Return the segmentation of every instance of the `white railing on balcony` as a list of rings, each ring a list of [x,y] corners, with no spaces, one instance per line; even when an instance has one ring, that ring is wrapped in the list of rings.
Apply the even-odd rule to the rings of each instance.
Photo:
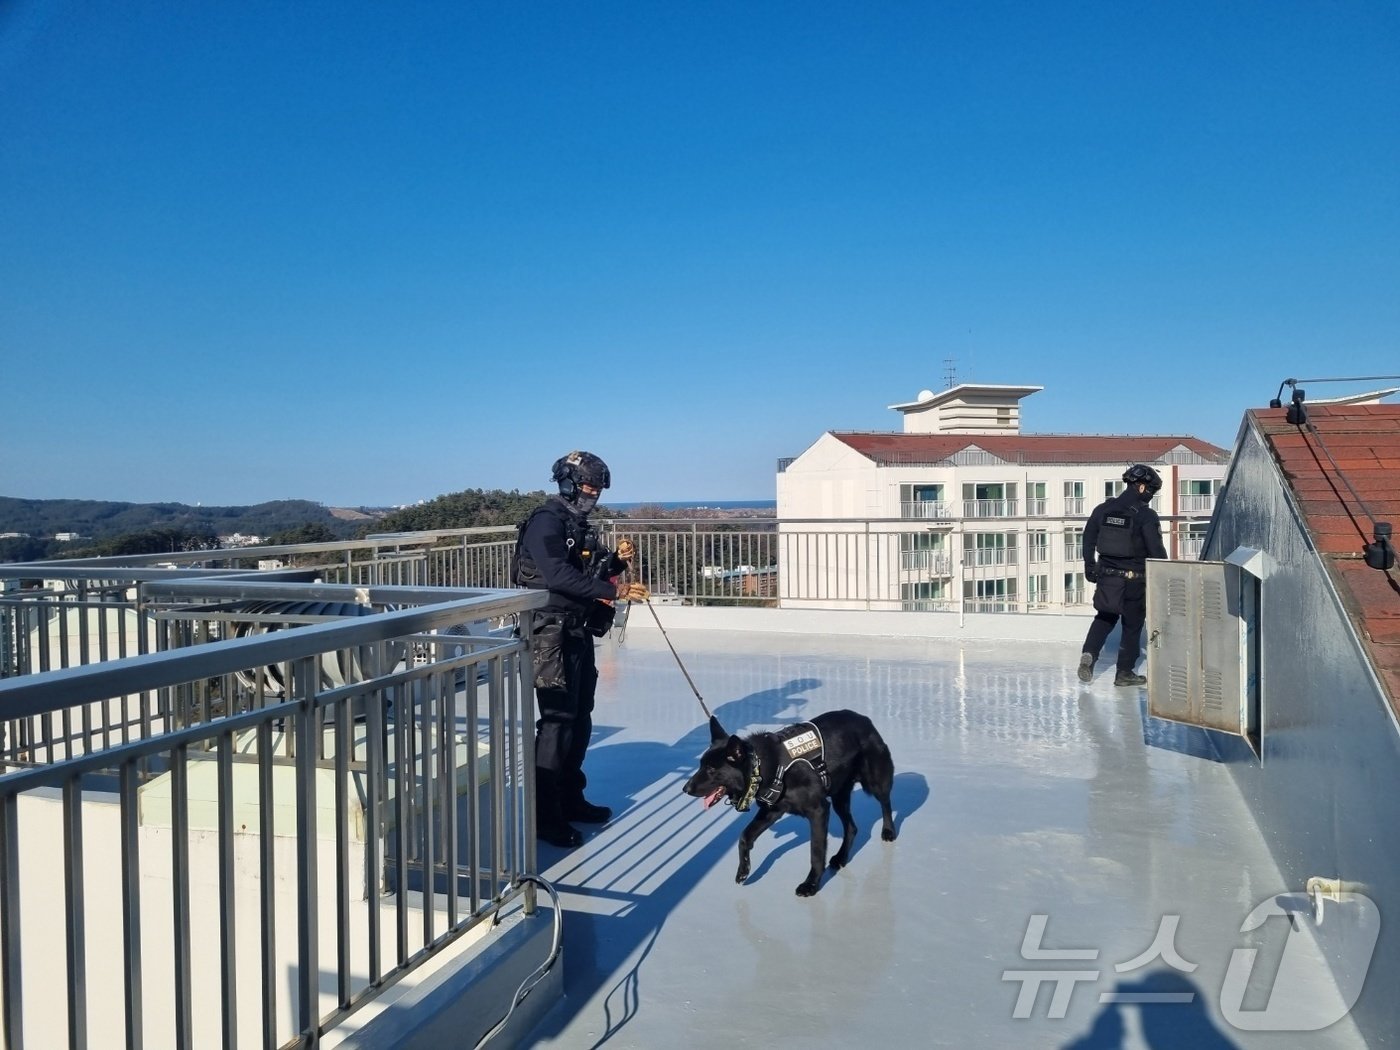
[[[1026,512],[1027,516],[1037,517],[1046,516],[1048,513],[1048,500],[1044,498],[1032,498],[1026,500]]]
[[[1013,548],[984,548],[964,552],[971,564],[979,566],[992,565],[1014,565],[1018,563],[1017,550]]]
[[[1001,500],[963,500],[964,517],[971,518],[988,518],[1013,517],[1018,514],[1018,501],[1013,499]]]
[[[946,576],[951,573],[952,565],[951,557],[946,552],[931,550],[901,551],[900,558],[901,568],[907,571],[927,572],[935,575]]]
[[[963,608],[965,612],[974,613],[1011,613],[1019,610],[1019,603],[1010,598],[974,598],[965,600]]]
[[[1198,534],[1191,533],[1187,534],[1179,534],[1177,538],[1178,544],[1177,559],[1182,560],[1199,559],[1205,543],[1205,536]]]
[[[1027,548],[1027,561],[1031,563],[1041,563],[1048,562],[1050,557],[1049,549],[1048,545],[1032,545]]]
[[[1065,516],[1084,516],[1086,513],[1086,499],[1083,497],[1065,497]]]
[[[901,503],[901,517],[906,519],[947,521],[953,519],[954,515],[951,503],[944,501],[906,501]]]
[[[905,599],[901,606],[904,611],[917,612],[949,612],[958,610],[958,604],[955,600],[941,599]]]
[[[1179,510],[1183,513],[1202,513],[1213,512],[1217,496],[1213,494],[1181,494],[1179,498]]]

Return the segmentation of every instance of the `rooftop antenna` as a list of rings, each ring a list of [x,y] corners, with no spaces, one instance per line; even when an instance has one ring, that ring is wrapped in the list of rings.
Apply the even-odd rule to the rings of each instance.
[[[944,358],[944,374],[946,388],[950,389],[956,385],[956,375],[955,358]]]

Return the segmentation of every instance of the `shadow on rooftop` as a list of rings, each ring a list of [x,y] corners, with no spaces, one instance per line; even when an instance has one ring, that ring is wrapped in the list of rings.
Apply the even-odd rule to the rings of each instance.
[[[747,820],[730,821],[718,828],[711,814],[679,790],[710,741],[709,727],[697,707],[697,725],[671,745],[653,741],[619,743],[588,752],[589,796],[634,800],[608,827],[592,834],[581,850],[566,855],[541,846],[541,865],[555,868],[549,876],[561,892],[588,899],[565,913],[564,999],[531,1034],[545,1042],[562,1033],[577,1010],[601,992],[607,1026],[590,1046],[601,1046],[617,1035],[636,1013],[640,1001],[642,968],[669,916],[712,867],[736,863],[736,841]],[[801,720],[809,693],[823,686],[819,679],[802,678],[716,706],[712,713],[733,733],[756,732]],[[922,774],[897,774],[892,799],[898,824],[927,800],[929,788]],[[807,849],[805,821],[787,816],[770,832],[786,839],[771,850],[748,881],[763,879],[777,857],[796,847]],[[859,831],[854,849],[857,853],[878,821],[878,808],[855,802]],[[787,954],[789,947],[754,935],[773,952]],[[752,934],[755,928],[740,899],[740,923]],[[595,730],[595,744],[617,730]],[[820,910],[821,893],[812,900]]]
[[[1063,1045],[1062,1050],[1118,1050],[1126,1045],[1127,1029],[1124,1018],[1125,1009],[1137,1010],[1144,1045],[1152,1050],[1236,1050],[1237,1046],[1214,1023],[1208,1013],[1207,999],[1193,982],[1177,971],[1157,971],[1145,975],[1140,981],[1120,981],[1110,994],[1125,997],[1125,1001],[1105,1003],[1086,1034]]]

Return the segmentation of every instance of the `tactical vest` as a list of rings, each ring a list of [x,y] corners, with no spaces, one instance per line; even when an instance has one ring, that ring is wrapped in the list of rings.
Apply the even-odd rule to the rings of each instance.
[[[555,514],[564,524],[569,561],[582,571],[583,567],[581,554],[586,528],[583,522],[567,512],[561,513],[546,503],[537,508],[517,526],[517,538],[510,564],[510,579],[514,585],[532,589],[542,589],[546,587],[543,576],[522,541],[527,529],[537,514],[545,513]]]
[[[784,759],[768,787],[756,795],[759,802],[771,808],[783,795],[785,774],[796,762],[804,762],[817,774],[824,788],[829,790],[829,779],[824,758],[824,740],[818,727],[813,722],[803,722],[786,727],[771,734],[782,747]]]
[[[1096,546],[1099,555],[1124,559],[1143,558],[1146,554],[1146,547],[1138,533],[1135,522],[1140,507],[1133,506],[1125,511],[1114,510],[1105,514],[1098,534]]]

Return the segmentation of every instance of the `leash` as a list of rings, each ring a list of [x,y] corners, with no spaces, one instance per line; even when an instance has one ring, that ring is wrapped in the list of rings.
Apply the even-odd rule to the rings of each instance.
[[[705,703],[669,638],[650,600],[644,602],[650,610],[654,619],[684,676],[699,702],[706,717],[713,719],[712,715]]]

